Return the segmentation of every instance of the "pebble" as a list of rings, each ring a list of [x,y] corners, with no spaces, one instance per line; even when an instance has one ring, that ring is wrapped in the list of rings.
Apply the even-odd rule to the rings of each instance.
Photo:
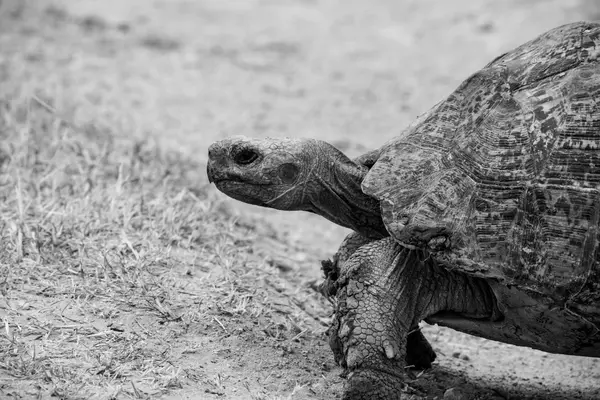
[[[468,400],[470,399],[470,395],[463,390],[455,387],[456,388],[451,388],[445,391],[443,398],[445,400]]]

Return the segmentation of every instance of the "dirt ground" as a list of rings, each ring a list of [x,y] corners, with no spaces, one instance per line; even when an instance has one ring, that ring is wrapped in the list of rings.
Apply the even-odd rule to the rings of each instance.
[[[347,231],[312,215],[265,210],[231,201],[209,186],[204,172],[208,144],[230,135],[315,137],[330,141],[352,157],[383,144],[416,117],[452,91],[462,80],[499,54],[559,24],[584,19],[600,19],[600,4],[594,0],[401,0],[103,0],[5,0],[0,2],[0,96],[8,105],[17,91],[22,98],[31,98],[80,127],[94,122],[129,147],[129,141],[145,140],[182,161],[181,174],[191,174],[169,190],[184,190],[197,201],[196,208],[179,208],[181,199],[166,193],[164,203],[156,203],[156,225],[144,234],[150,244],[169,248],[157,273],[171,285],[150,308],[131,302],[125,307],[96,293],[77,312],[61,290],[27,292],[28,282],[20,282],[12,271],[0,298],[0,316],[5,327],[5,362],[0,361],[0,397],[8,399],[50,398],[275,399],[332,399],[340,396],[343,381],[324,337],[332,307],[312,289],[320,279],[319,260],[331,257]],[[432,370],[409,372],[407,398],[442,398],[447,388],[459,387],[465,399],[600,399],[600,359],[555,355],[481,339],[436,326],[422,327],[439,356]],[[86,351],[102,347],[106,353],[118,342],[141,354],[138,365],[121,371],[99,355],[87,358]],[[69,338],[70,356],[51,349],[52,332],[67,332],[76,318],[95,328],[81,338]],[[44,263],[29,261],[19,246],[5,245],[4,270],[37,271]],[[161,223],[173,210],[204,215],[186,235]],[[176,236],[198,235],[206,239],[203,245],[182,245]],[[26,332],[26,320],[47,318],[44,330]],[[123,245],[129,227],[110,235]],[[123,280],[119,274],[105,280],[106,288]],[[34,364],[36,348],[45,350],[43,362]],[[74,288],[79,275],[64,267]],[[98,138],[92,135],[79,142],[83,149]],[[138,348],[120,334],[140,337]],[[6,222],[0,240],[13,237]],[[129,295],[125,288],[114,297],[123,301]],[[48,276],[58,288],[64,277]],[[64,311],[54,315],[47,304]]]

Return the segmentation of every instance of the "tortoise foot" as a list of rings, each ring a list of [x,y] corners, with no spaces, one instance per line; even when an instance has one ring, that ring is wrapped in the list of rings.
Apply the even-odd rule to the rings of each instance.
[[[345,388],[342,399],[347,400],[378,400],[401,399],[405,385],[402,380],[401,370],[398,375],[379,370],[369,369],[360,369],[350,373]]]

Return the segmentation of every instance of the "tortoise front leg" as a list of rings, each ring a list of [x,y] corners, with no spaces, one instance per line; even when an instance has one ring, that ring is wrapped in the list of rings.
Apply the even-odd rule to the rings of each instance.
[[[321,286],[321,292],[327,297],[331,297],[335,296],[336,281],[340,274],[340,264],[345,262],[361,247],[374,241],[356,232],[352,232],[346,237],[332,261],[322,261],[322,269],[326,279]],[[418,324],[410,328],[410,333],[407,338],[407,345],[406,364],[417,369],[426,369],[431,367],[432,363],[436,358],[436,354],[432,347],[423,334],[418,328]]]
[[[349,371],[343,399],[400,399],[404,387],[403,380],[406,364],[408,333],[410,328],[417,325],[419,321],[440,311],[449,311],[470,319],[491,318],[495,310],[495,302],[491,290],[485,281],[457,273],[449,272],[421,253],[403,248],[388,237],[361,247],[345,262],[340,264],[340,274],[334,286],[337,300],[334,323],[330,331],[330,343],[337,362]]]

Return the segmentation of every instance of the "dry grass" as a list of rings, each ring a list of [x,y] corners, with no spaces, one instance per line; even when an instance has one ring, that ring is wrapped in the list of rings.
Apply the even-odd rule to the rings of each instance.
[[[89,389],[99,385],[110,392],[124,391],[137,396],[133,377],[143,378],[156,391],[179,385],[181,370],[170,364],[165,354],[169,349],[163,334],[172,335],[172,330],[156,330],[153,336],[143,335],[144,328],[131,332],[114,322],[127,314],[146,313],[148,324],[191,324],[201,316],[198,296],[182,292],[177,259],[170,255],[173,246],[197,250],[203,259],[217,258],[218,253],[210,250],[227,243],[232,230],[226,219],[214,211],[214,203],[188,190],[180,177],[200,168],[171,154],[163,154],[149,143],[117,141],[107,133],[92,127],[72,128],[33,98],[1,102],[0,121],[3,134],[1,208],[3,249],[1,256],[3,334],[0,339],[1,367],[13,377],[47,383],[61,397],[76,393],[89,394]],[[158,346],[148,346],[148,340],[165,343]],[[132,382],[128,389],[123,380]]]
[[[3,247],[0,256],[0,312],[3,328],[0,338],[0,376],[5,387],[28,386],[30,391],[65,398],[144,398],[182,387],[198,379],[198,371],[181,366],[180,358],[186,334],[208,324],[216,327],[224,338],[231,333],[227,325],[237,317],[253,320],[270,317],[269,290],[256,284],[270,277],[276,282],[278,271],[250,254],[252,232],[238,225],[199,182],[204,181],[203,168],[178,154],[162,151],[150,141],[119,139],[93,125],[78,127],[59,117],[53,108],[36,97],[1,98],[0,127],[2,139],[0,187],[1,241]],[[272,321],[260,329],[275,342],[282,340],[297,341],[310,330],[302,313],[289,313],[282,324]],[[218,376],[203,378],[218,389],[221,385]]]
[[[187,389],[219,397],[228,392],[230,375],[217,367],[233,357],[224,355],[209,368],[204,363],[220,351],[234,353],[246,345],[227,342],[237,337],[257,344],[262,357],[288,351],[299,342],[321,337],[322,331],[305,310],[303,301],[319,302],[309,288],[292,289],[279,275],[279,271],[250,249],[255,237],[253,224],[240,224],[208,187],[203,166],[181,153],[165,150],[150,138],[128,138],[111,128],[119,124],[100,110],[98,117],[82,124],[73,122],[79,110],[58,91],[48,87],[44,77],[24,79],[28,69],[20,70],[14,62],[6,64],[0,82],[0,238],[0,397],[83,399],[151,398]],[[260,390],[260,382],[245,382],[246,395],[258,399],[269,398]],[[293,393],[301,384],[292,379],[276,392]],[[52,15],[66,18],[63,10],[50,9]],[[276,369],[263,359],[261,368]],[[154,38],[146,45],[159,46]],[[300,300],[288,301],[292,293]]]

